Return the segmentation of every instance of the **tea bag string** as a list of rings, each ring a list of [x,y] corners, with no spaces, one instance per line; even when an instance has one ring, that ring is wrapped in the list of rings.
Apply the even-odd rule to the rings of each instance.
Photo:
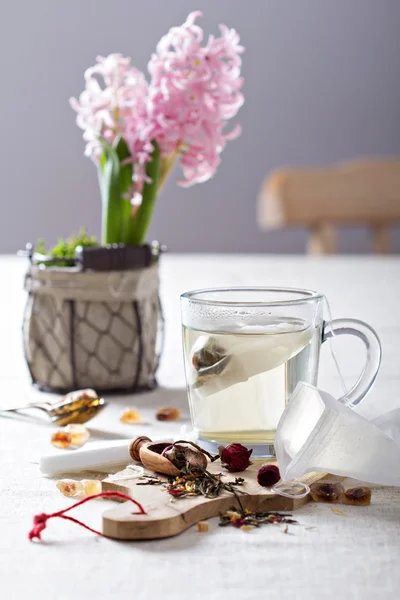
[[[300,499],[306,497],[310,492],[310,487],[303,482],[297,481],[291,481],[281,480],[273,486],[271,490],[279,495],[291,499]]]
[[[331,355],[333,359],[339,378],[345,396],[347,395],[348,391],[347,387],[344,380],[337,358],[335,354],[332,342],[333,338],[337,336],[332,325],[332,320],[333,322],[332,315],[330,305],[327,298],[324,294],[323,297],[328,316],[328,320],[325,321],[330,328],[331,336],[328,340]]]

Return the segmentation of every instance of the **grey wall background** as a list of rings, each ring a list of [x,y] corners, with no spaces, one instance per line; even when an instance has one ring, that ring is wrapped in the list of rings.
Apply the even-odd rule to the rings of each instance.
[[[42,235],[50,242],[86,224],[91,232],[100,234],[100,204],[95,167],[83,155],[84,145],[67,100],[83,88],[83,73],[98,55],[117,51],[132,57],[133,63],[144,70],[157,41],[172,25],[181,24],[190,11],[199,8],[205,13],[201,23],[206,32],[216,32],[220,21],[239,30],[246,52],[243,58],[246,102],[237,119],[244,126],[241,138],[227,146],[220,169],[213,181],[188,189],[179,189],[171,179],[160,197],[151,233],[175,251],[303,252],[306,232],[294,231],[263,233],[257,230],[255,211],[257,192],[266,173],[283,164],[319,164],[346,159],[355,155],[400,154],[400,1],[394,0],[148,0],[17,0],[3,5],[0,23],[1,91],[0,98],[0,165],[1,187],[0,218],[0,251],[12,252]],[[353,230],[342,233],[343,251],[366,251],[368,246],[366,231]],[[400,236],[394,232],[396,247],[400,251]]]

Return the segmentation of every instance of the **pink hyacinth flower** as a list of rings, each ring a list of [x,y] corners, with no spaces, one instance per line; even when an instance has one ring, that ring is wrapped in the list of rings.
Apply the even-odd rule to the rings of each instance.
[[[228,120],[236,115],[244,100],[240,91],[243,81],[240,75],[241,60],[240,55],[244,49],[239,44],[239,37],[235,30],[220,25],[221,37],[217,38],[210,36],[206,45],[201,47],[204,31],[194,23],[201,13],[197,11],[190,14],[182,27],[174,27],[160,40],[148,66],[151,77],[149,88],[149,115],[154,127],[154,134],[160,146],[162,155],[166,156],[178,149],[182,155],[180,161],[184,177],[177,182],[181,185],[188,186],[207,180],[215,173],[220,161],[220,155],[229,139],[233,139],[239,135],[241,129],[237,127],[228,134],[223,131]]]

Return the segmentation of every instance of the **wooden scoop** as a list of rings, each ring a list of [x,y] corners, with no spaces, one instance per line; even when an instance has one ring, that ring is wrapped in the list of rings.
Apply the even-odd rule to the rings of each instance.
[[[131,443],[129,450],[130,455],[133,459],[142,463],[149,470],[171,476],[178,476],[181,472],[166,456],[162,456],[162,452],[168,448],[172,449],[173,445],[169,442],[154,442],[149,438],[145,436],[140,436]],[[196,462],[199,461],[199,468],[207,468],[207,459],[204,454],[197,450],[195,458]],[[194,454],[194,450],[188,450]],[[180,442],[178,446],[182,444]]]
[[[169,442],[154,442],[149,438],[145,436],[140,436],[133,440],[130,446],[129,451],[132,459],[142,463],[144,467],[152,471],[172,476],[176,476],[180,474],[180,472],[169,459],[161,455],[162,451],[173,444]]]

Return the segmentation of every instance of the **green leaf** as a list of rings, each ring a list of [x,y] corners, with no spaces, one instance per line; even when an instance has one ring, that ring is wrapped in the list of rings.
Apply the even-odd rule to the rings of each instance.
[[[133,167],[131,162],[125,163],[127,164],[122,164],[124,160],[128,159],[132,156],[125,141],[122,137],[118,137],[115,143],[114,147],[120,162],[120,187],[122,196],[128,192],[132,185]]]
[[[61,259],[56,262],[52,262],[52,266],[63,266],[70,265],[70,261],[75,258],[75,251],[78,246],[87,247],[96,246],[98,243],[96,237],[92,236],[89,236],[85,227],[81,227],[79,232],[77,234],[73,233],[67,239],[59,238],[57,244],[48,250],[46,248],[45,239],[39,239],[34,251],[45,256],[47,255],[54,259]],[[45,260],[40,264],[46,264]]]
[[[120,188],[120,161],[116,150],[109,144],[103,140],[105,159],[103,168],[99,168],[99,177],[103,208],[102,213],[102,244],[121,243],[122,216],[121,190]]]
[[[103,151],[103,153],[100,157],[99,161],[100,171],[103,171],[104,169],[105,164],[106,160],[106,155]]]
[[[104,151],[100,158],[98,173],[99,182],[103,205],[102,238],[102,243],[127,243],[133,227],[131,212],[131,203],[129,197],[129,192],[132,185],[133,167],[131,162],[122,163],[132,156],[125,140],[119,135],[112,146],[102,137],[101,141]]]
[[[132,229],[129,236],[128,243],[136,245],[141,245],[144,243],[153,213],[157,197],[160,171],[160,150],[157,142],[153,139],[152,144],[154,148],[152,155],[152,159],[147,166],[146,173],[151,182],[144,184],[142,198],[142,202],[135,216]]]
[[[34,251],[40,254],[46,255],[47,250],[46,249],[46,244],[44,238],[39,238],[39,240],[38,240]]]
[[[132,214],[132,206],[129,194],[129,192],[132,186],[133,170],[132,162],[123,163],[123,161],[131,157],[131,154],[125,140],[120,136],[116,141],[114,146],[120,161],[120,182],[121,204],[121,242],[127,244],[129,243],[129,239],[132,234],[133,223]]]

